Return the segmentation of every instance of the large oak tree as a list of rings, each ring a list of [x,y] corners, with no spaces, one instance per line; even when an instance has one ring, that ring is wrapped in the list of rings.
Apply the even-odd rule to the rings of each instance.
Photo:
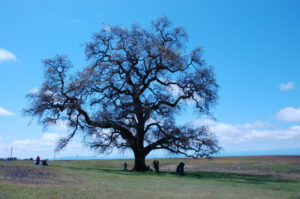
[[[150,29],[145,29],[137,25],[132,25],[129,29],[118,26],[104,28],[93,35],[92,41],[86,44],[85,52],[90,64],[80,72],[72,73],[68,70],[73,66],[67,57],[58,55],[52,59],[48,59],[44,61],[45,70],[43,83],[38,91],[27,94],[30,104],[24,111],[25,115],[37,118],[43,126],[53,125],[60,121],[66,121],[71,130],[69,136],[59,139],[57,150],[64,148],[77,132],[83,132],[87,144],[101,153],[111,152],[113,148],[125,149],[129,148],[133,151],[135,158],[134,170],[146,170],[145,157],[153,150],[164,149],[177,154],[181,154],[195,158],[208,156],[220,150],[215,136],[204,126],[198,129],[188,125],[180,126],[176,124],[176,116],[182,113],[184,106],[193,106],[199,114],[210,115],[210,108],[216,101],[218,87],[212,67],[207,65],[202,57],[202,48],[196,48],[187,54],[186,50],[187,34],[183,27],[173,27],[168,18],[163,17],[151,23]]]

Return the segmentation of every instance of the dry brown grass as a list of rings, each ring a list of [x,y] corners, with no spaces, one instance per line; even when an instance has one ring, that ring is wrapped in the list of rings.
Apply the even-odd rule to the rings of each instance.
[[[56,185],[60,185],[72,182],[73,183],[79,183],[80,181],[73,178],[69,178],[72,176],[66,177],[68,173],[62,173],[59,169],[55,168],[51,168],[51,166],[24,165],[15,165],[9,164],[7,165],[0,165],[0,180],[12,184],[31,186]]]

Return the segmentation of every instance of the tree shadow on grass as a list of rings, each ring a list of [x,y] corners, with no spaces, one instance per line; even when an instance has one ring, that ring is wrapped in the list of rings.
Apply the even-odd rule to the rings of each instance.
[[[212,180],[226,182],[243,183],[254,184],[277,183],[292,183],[299,182],[296,180],[280,178],[270,175],[266,175],[244,174],[231,173],[219,172],[213,172],[191,171],[187,171],[184,176],[178,176],[179,179],[189,179],[189,178],[205,180]],[[162,176],[160,177],[166,176],[175,177],[177,173],[164,171],[158,173],[149,171],[141,172],[129,170],[108,169],[86,168],[75,167],[69,166],[54,166],[56,167],[65,168],[73,170],[95,172],[106,173],[123,175],[138,176]]]
[[[73,170],[84,171],[98,172],[103,173],[119,174],[124,175],[130,175],[141,176],[145,176],[150,175],[148,176],[160,175],[158,176],[168,175],[171,173],[167,172],[159,172],[159,173],[152,171],[146,171],[140,172],[142,171],[124,170],[116,169],[94,168],[85,168],[79,167],[67,166],[63,166],[55,165],[55,167],[61,168],[65,168]]]
[[[202,172],[198,171],[192,172],[190,171],[185,173],[185,177],[190,178],[206,179],[210,179],[218,181],[229,182],[244,183],[255,184],[276,183],[293,183],[297,182],[296,180],[280,178],[275,176],[269,175],[265,175],[245,174],[230,173],[220,172]]]

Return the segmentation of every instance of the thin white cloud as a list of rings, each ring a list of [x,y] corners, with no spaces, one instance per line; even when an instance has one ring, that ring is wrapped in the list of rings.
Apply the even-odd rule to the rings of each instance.
[[[247,128],[245,129],[254,128],[264,128],[273,127],[273,126],[270,122],[256,121],[252,123],[248,123],[237,125],[235,125],[239,128]]]
[[[254,127],[257,128],[264,128],[273,127],[273,125],[269,122],[260,121],[256,121],[254,122],[253,123]]]
[[[177,97],[182,96],[180,95],[184,95],[184,90],[177,85],[176,84],[172,84],[167,87],[166,86],[166,91],[170,92],[171,95]],[[196,102],[193,99],[189,98],[187,99],[185,99],[184,102],[189,105],[193,104]],[[198,95],[194,93],[193,98],[198,101],[202,100],[200,99],[202,98]],[[169,79],[170,82],[175,82],[177,81],[173,80]],[[162,81],[166,81],[166,79],[161,79]]]
[[[72,24],[79,24],[81,21],[79,19],[75,19],[70,22]]]
[[[11,52],[2,48],[0,48],[0,63],[4,61],[15,60],[16,60],[16,56]]]
[[[295,86],[294,82],[289,82],[287,83],[282,83],[278,86],[280,86],[280,90],[282,91],[286,91],[291,90],[295,88]]]
[[[5,143],[0,143],[0,154],[1,154],[0,158],[7,157],[9,157],[10,153],[10,148],[11,150],[10,146],[11,147],[9,144]]]
[[[280,120],[288,122],[300,122],[300,107],[298,108],[291,107],[287,107],[283,109],[282,109],[275,115],[278,120]]]
[[[10,151],[10,147],[13,146],[13,156],[20,158],[24,158],[35,157],[39,154],[42,159],[47,158],[54,158],[54,150],[56,146],[57,142],[60,137],[66,136],[66,134],[50,133],[43,133],[40,138],[32,139],[27,139],[15,140],[8,144],[0,144],[0,153],[9,155],[7,151]],[[73,139],[67,146],[67,147],[60,152],[56,154],[56,158],[63,157],[74,157],[78,154],[80,156],[93,156],[95,155],[94,151],[84,148],[80,141]]]
[[[46,146],[52,146],[54,147],[57,141],[62,135],[54,133],[44,133],[41,138],[37,139],[30,139],[16,140],[12,142],[12,146],[30,145],[41,146],[39,145]]]
[[[236,144],[245,143],[250,141],[265,140],[284,140],[291,139],[300,138],[300,126],[292,126],[286,129],[273,129],[273,127],[269,122],[258,122],[242,124],[230,124],[226,123],[218,122],[208,119],[197,119],[189,123],[195,126],[201,126],[205,125],[209,127],[213,133],[215,133],[221,144]],[[270,126],[272,129],[269,129]]]
[[[50,128],[54,130],[63,131],[67,131],[71,129],[68,127],[67,121],[58,120],[60,121],[56,121],[58,122],[50,127]]]
[[[106,33],[110,33],[111,32],[111,28],[108,24],[104,24],[103,27]]]
[[[42,135],[42,137],[35,139],[29,139],[15,140],[11,142],[10,146],[13,146],[14,152],[14,156],[19,157],[23,157],[21,158],[28,157],[26,158],[33,157],[39,155],[43,158],[49,158],[50,153],[52,157],[52,155],[58,139],[61,135],[52,133],[46,133]]]
[[[33,94],[37,94],[40,90],[39,88],[35,87],[29,91],[31,92],[29,93]]]
[[[15,114],[9,111],[4,109],[5,108],[0,107],[0,116],[14,116]]]

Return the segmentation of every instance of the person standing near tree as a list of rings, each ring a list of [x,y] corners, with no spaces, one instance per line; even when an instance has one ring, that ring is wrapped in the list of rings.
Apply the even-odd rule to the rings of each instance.
[[[178,172],[180,176],[183,176],[184,174],[184,165],[185,165],[183,161],[181,160],[180,164],[178,166]]]
[[[156,163],[157,165],[156,160],[154,160],[152,164],[154,169],[155,169],[156,172]]]
[[[157,159],[156,164],[156,172],[160,173],[159,172],[159,161]]]
[[[124,171],[127,170],[127,166],[128,166],[126,162],[125,161],[123,165],[124,167]]]

